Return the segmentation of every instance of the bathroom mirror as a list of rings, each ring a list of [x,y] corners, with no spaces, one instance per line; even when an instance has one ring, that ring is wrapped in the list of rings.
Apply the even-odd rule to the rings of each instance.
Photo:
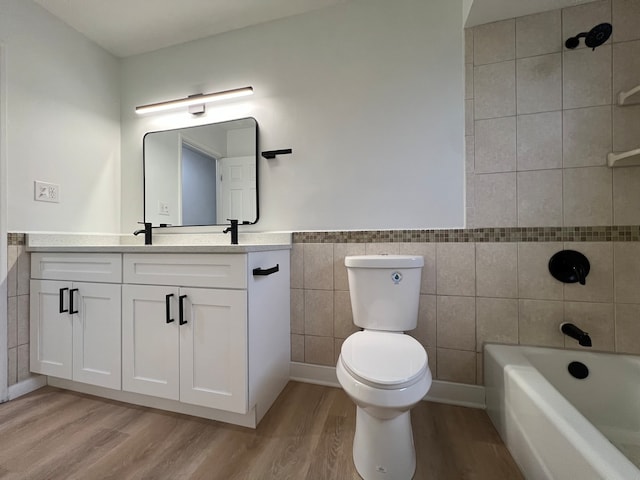
[[[224,122],[178,129],[145,133],[143,141],[144,179],[144,219],[155,226],[195,226],[228,224],[227,219],[238,219],[240,223],[255,223],[258,219],[258,199],[257,176],[258,127],[255,118],[245,118]]]

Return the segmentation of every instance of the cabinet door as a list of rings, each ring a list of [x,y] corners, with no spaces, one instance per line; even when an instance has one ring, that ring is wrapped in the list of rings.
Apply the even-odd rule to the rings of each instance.
[[[78,290],[74,293],[74,308],[78,313],[73,315],[73,380],[81,382],[120,390],[121,386],[121,285],[96,283],[74,283],[73,288]]]
[[[180,326],[180,398],[182,402],[240,413],[247,413],[248,401],[247,322],[247,295],[245,290],[232,290],[189,288],[180,288],[180,296],[186,296],[183,300],[184,319],[187,323]]]
[[[30,289],[30,368],[32,372],[68,379],[72,379],[72,317],[68,312],[68,294],[71,287],[70,282],[44,280],[31,280]],[[60,312],[62,306],[66,312]]]
[[[178,288],[174,287],[136,285],[123,285],[122,332],[122,388],[126,391],[156,396],[175,400],[179,400],[179,338],[177,312]],[[166,301],[167,295],[171,295],[169,299],[170,312],[169,319],[173,322],[167,323]]]

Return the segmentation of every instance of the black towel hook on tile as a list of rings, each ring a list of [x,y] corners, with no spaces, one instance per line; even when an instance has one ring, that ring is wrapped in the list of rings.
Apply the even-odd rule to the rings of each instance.
[[[290,149],[284,149],[265,151],[262,152],[262,156],[266,159],[273,159],[278,155],[290,154],[292,153],[292,149],[288,148]]]

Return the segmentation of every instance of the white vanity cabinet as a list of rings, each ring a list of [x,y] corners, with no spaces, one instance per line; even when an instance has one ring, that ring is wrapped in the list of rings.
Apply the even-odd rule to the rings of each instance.
[[[256,405],[265,409],[264,396],[272,399],[266,404],[267,409],[288,380],[289,344],[289,251],[281,250],[235,254],[125,254],[123,261],[123,311],[122,318],[123,390],[241,414],[248,414]],[[271,275],[259,275],[271,271]]]
[[[113,389],[121,389],[121,349],[120,345],[121,285],[121,254],[88,255],[60,253],[56,254],[34,253],[32,259],[30,309],[30,369],[34,372]]]

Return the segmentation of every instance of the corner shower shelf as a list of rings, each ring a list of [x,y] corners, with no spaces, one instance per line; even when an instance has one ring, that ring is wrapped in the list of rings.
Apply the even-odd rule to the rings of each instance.
[[[607,156],[607,163],[609,167],[640,166],[640,148],[627,151],[618,153],[609,153]]]
[[[636,94],[640,93],[640,85],[637,86],[628,91],[623,91],[619,92],[618,97],[618,104],[621,105],[626,105],[627,103],[626,102],[628,98]]]

